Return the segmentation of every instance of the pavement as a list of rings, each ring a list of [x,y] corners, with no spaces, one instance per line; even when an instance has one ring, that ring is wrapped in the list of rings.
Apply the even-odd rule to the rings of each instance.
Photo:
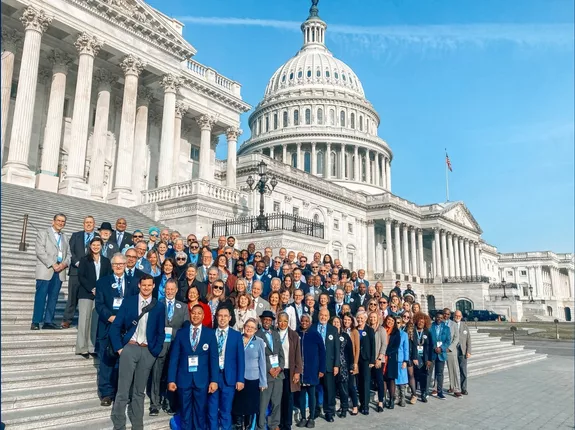
[[[494,430],[499,429],[575,429],[575,400],[574,361],[573,356],[551,355],[547,359],[470,379],[468,383],[469,395],[458,399],[450,395],[443,401],[431,396],[427,405],[418,401],[416,405],[408,405],[404,408],[397,407],[378,414],[372,409],[368,417],[360,415],[343,419],[336,418],[335,423],[328,423],[319,417],[316,421],[316,429],[346,430],[355,429],[370,430],[390,428],[396,430],[430,429],[436,427],[441,430],[452,429]]]
[[[535,338],[526,336],[516,337],[516,345],[523,345],[527,349],[535,350],[538,353],[547,354],[550,356],[574,357],[575,353],[575,344],[573,340],[555,340]],[[511,340],[511,336],[502,337],[505,340]]]

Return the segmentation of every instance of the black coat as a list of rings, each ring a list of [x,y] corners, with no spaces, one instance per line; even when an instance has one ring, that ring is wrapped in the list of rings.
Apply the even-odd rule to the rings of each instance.
[[[340,344],[339,335],[337,329],[330,324],[326,324],[325,346],[326,356],[326,371],[332,373],[334,367],[340,367],[341,363],[340,348]],[[311,326],[310,330],[318,331],[319,334],[318,325],[320,324],[318,323]]]
[[[216,315],[214,315],[213,322],[213,329],[217,329],[218,325],[216,316],[218,311],[223,308],[228,309],[230,313],[231,317],[231,322],[230,320],[229,326],[231,327],[235,326],[236,322],[236,320],[233,303],[228,299],[227,299],[223,301],[220,301],[217,307],[216,311]]]
[[[115,229],[112,235],[111,234],[111,239],[119,246],[120,252],[127,246],[129,246],[133,245],[133,241],[132,234],[131,234],[126,231],[124,231],[121,243],[118,243],[117,236],[117,232]]]
[[[94,300],[95,296],[92,292],[92,289],[95,289],[97,281],[95,267],[93,260],[89,256],[85,256],[80,259],[80,263],[78,269],[78,276],[80,287],[78,291],[78,299],[85,299]],[[109,259],[100,255],[100,271],[99,278],[112,274],[112,267]]]
[[[207,293],[207,285],[194,279],[190,286],[188,282],[187,278],[183,277],[185,278],[179,280],[178,285],[178,292],[176,296],[176,300],[186,303],[188,303],[188,291],[191,286],[194,286],[198,288],[200,296],[200,299],[205,300]]]
[[[375,334],[374,330],[370,327],[366,325],[363,331],[363,334],[360,330],[360,352],[359,356],[360,360],[368,361],[371,364],[375,364]]]
[[[87,255],[87,248],[85,244],[85,239],[84,234],[86,233],[82,230],[83,231],[76,232],[71,235],[69,242],[69,246],[71,257],[69,272],[70,275],[74,275],[78,274],[79,266],[77,268],[75,264],[79,263],[82,258]],[[98,236],[98,232],[94,232],[94,237]]]
[[[399,329],[396,329],[389,335],[387,348],[386,351],[386,357],[387,359],[385,375],[387,378],[394,379],[398,378],[398,357],[399,349],[401,342],[401,334]]]
[[[417,360],[421,363],[426,364],[424,363],[428,361],[432,361],[432,351],[433,347],[431,343],[431,335],[427,329],[423,329],[421,341],[418,340],[417,330],[414,330],[413,337],[409,342],[410,356],[410,361]],[[418,345],[423,346],[423,354],[419,355],[417,348]]]

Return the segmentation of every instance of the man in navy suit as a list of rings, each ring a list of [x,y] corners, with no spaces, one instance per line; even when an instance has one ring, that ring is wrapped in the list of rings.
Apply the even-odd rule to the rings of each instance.
[[[305,293],[303,294],[308,294],[310,289],[310,285],[305,282],[305,279],[302,279],[302,270],[299,268],[295,268],[293,271],[294,284],[294,288],[296,289],[300,289]]]
[[[219,367],[218,390],[208,396],[208,421],[210,430],[217,430],[221,428],[224,430],[231,430],[232,426],[231,411],[235,390],[241,391],[244,387],[245,359],[244,347],[241,334],[228,326],[231,320],[230,310],[226,308],[222,308],[217,311],[216,315],[218,326],[216,334],[219,362]]]
[[[128,414],[133,429],[143,430],[145,390],[153,364],[162,350],[165,337],[165,304],[151,297],[154,287],[154,281],[152,275],[144,274],[139,280],[139,294],[125,298],[110,328],[110,338],[113,348],[119,355],[119,367],[118,390],[112,411],[111,418],[115,429],[125,429],[126,423],[126,406],[128,406]]]
[[[277,256],[273,258],[271,266],[268,270],[268,274],[273,278],[276,278],[283,279],[282,266],[282,261],[280,257]]]
[[[262,293],[264,297],[267,297],[271,291],[271,281],[272,277],[266,270],[266,264],[262,259],[255,264],[255,273],[253,277],[254,280],[258,280],[262,282],[263,287],[263,291]]]
[[[125,252],[126,260],[125,275],[128,283],[135,289],[139,288],[138,287],[138,282],[141,277],[145,274],[145,272],[137,268],[136,264],[138,260],[138,255],[136,249],[130,248]]]
[[[116,222],[116,228],[112,236],[112,240],[119,246],[120,251],[124,250],[124,248],[131,246],[133,242],[132,236],[130,233],[126,232],[127,224],[126,220],[123,218],[119,218]]]
[[[126,265],[126,257],[120,253],[116,253],[111,260],[113,274],[99,279],[96,285],[95,308],[98,314],[98,328],[97,332],[99,347],[98,358],[99,356],[98,386],[101,402],[101,406],[110,406],[115,396],[117,381],[117,373],[115,370],[117,362],[117,355],[111,353],[109,333],[110,328],[116,317],[124,298],[134,295],[138,293],[127,280],[124,270]]]
[[[434,367],[435,369],[435,376],[437,384],[433,394],[436,392],[439,399],[445,399],[443,392],[443,381],[444,369],[447,358],[447,349],[451,341],[451,336],[449,327],[443,323],[443,315],[441,312],[437,312],[435,316],[435,321],[429,330],[431,338],[431,345],[433,349],[431,356],[431,365],[428,371],[428,390],[431,385]]]
[[[181,429],[186,430],[190,429],[199,430],[206,430],[207,406],[207,395],[216,392],[218,388],[219,370],[218,346],[214,330],[203,326],[204,311],[201,305],[194,305],[191,311],[191,325],[185,325],[178,331],[171,347],[170,361],[168,371],[168,390],[173,392],[177,390],[180,402]]]

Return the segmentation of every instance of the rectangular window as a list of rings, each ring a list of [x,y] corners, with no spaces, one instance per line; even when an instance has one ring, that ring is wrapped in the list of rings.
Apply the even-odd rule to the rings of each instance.
[[[513,271],[507,271],[507,276],[511,277],[512,275],[513,277]]]
[[[293,209],[293,215],[294,217],[298,217],[299,215],[299,208],[294,206]]]
[[[278,115],[279,114],[275,113],[273,119],[274,130],[277,130],[278,126]]]
[[[265,118],[265,131],[268,132],[269,132],[269,118],[267,115]]]
[[[17,88],[17,82],[12,82],[10,96],[10,98],[14,99],[16,98]]]
[[[281,209],[281,205],[279,201],[274,201],[273,204],[273,212],[275,213],[279,213]]]
[[[348,223],[348,232],[349,234],[353,234],[353,223]]]
[[[349,252],[348,251],[347,258],[348,261],[347,268],[352,271],[354,270],[353,259],[354,256],[353,253]]]
[[[527,276],[527,271],[525,270],[521,270],[520,273],[521,276]]]
[[[192,146],[191,149],[190,158],[195,161],[199,161],[199,148],[195,146]]]
[[[339,221],[338,219],[334,219],[334,228],[335,230],[339,230]]]

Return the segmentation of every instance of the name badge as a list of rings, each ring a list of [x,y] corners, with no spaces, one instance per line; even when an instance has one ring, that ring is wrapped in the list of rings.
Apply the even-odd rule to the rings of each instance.
[[[442,342],[441,341],[437,341],[436,343],[436,347],[438,347],[438,348],[442,346]]]
[[[197,356],[188,356],[188,372],[190,373],[197,372],[198,368],[199,361],[199,357]]]
[[[269,357],[271,366],[273,367],[271,368],[275,368],[279,367],[279,359],[278,355],[272,355],[270,356]]]
[[[120,307],[123,301],[123,298],[117,297],[115,297],[113,303],[113,308],[114,310],[118,310]]]
[[[419,344],[417,347],[417,351],[419,355],[423,355],[423,346],[419,346]]]
[[[224,367],[224,356],[220,356],[219,359],[219,367],[221,371]]]
[[[171,342],[172,335],[173,331],[173,328],[171,327],[165,327],[165,342]]]

